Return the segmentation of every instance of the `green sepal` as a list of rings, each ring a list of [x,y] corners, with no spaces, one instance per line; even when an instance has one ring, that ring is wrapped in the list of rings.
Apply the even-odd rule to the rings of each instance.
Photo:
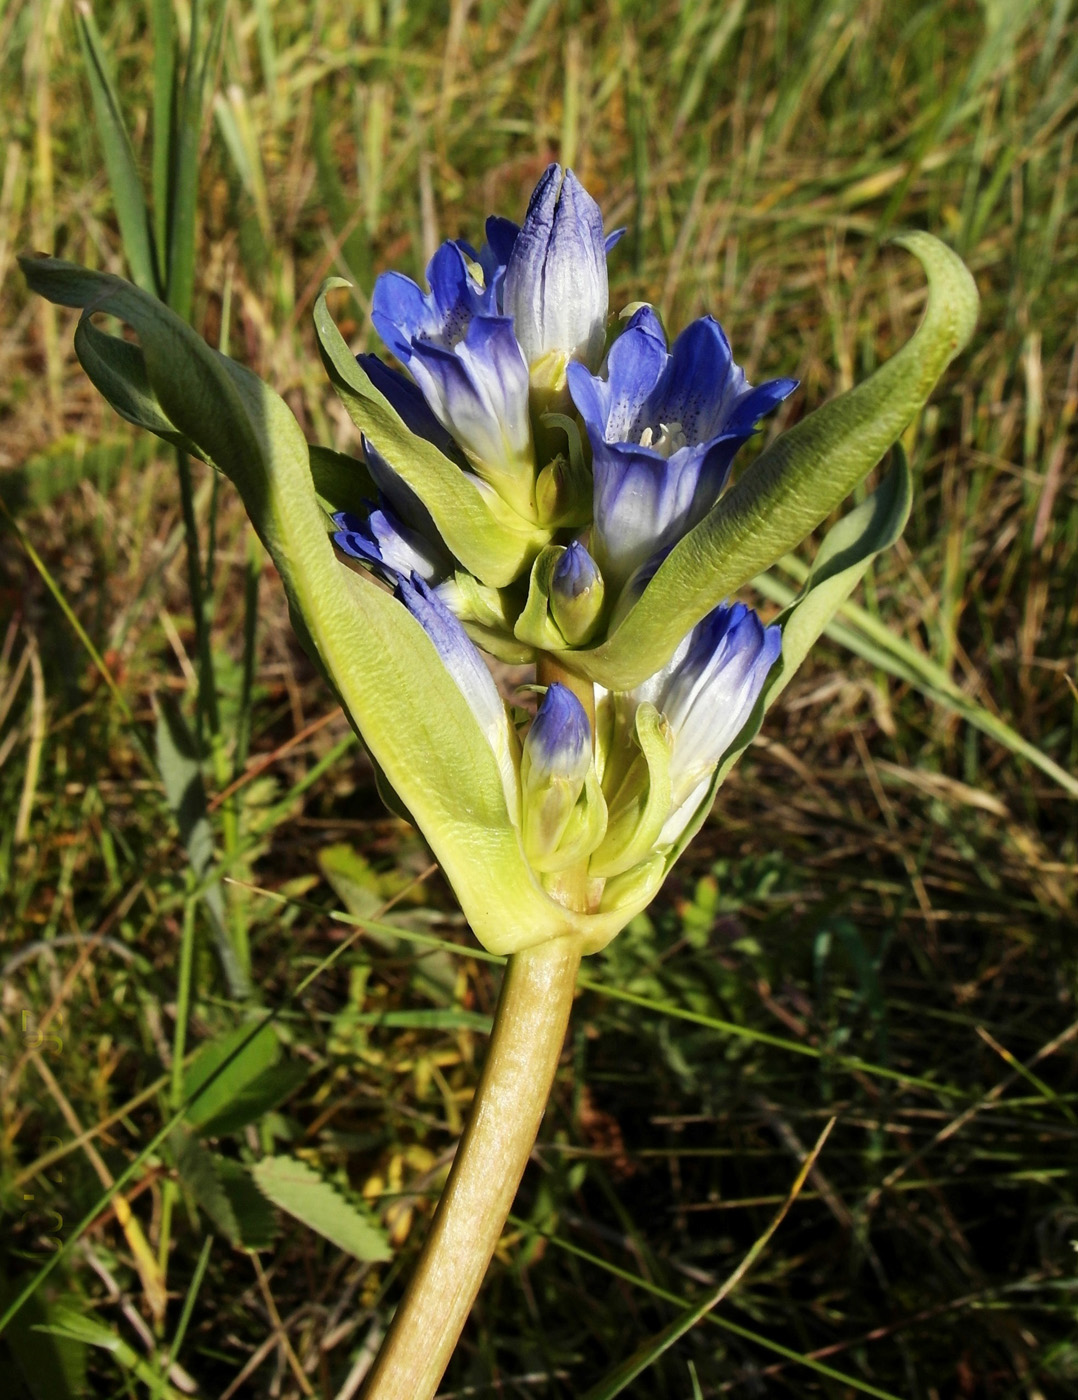
[[[693,816],[666,855],[668,870],[705,822],[719,787],[745,748],[756,738],[766,714],[803,662],[807,654],[869,568],[874,558],[897,541],[905,526],[912,505],[912,480],[904,449],[897,443],[893,450],[893,464],[882,482],[869,497],[832,527],[821,544],[800,592],[774,621],[782,630],[782,650],[746,723],[720,761],[707,791]]]
[[[635,718],[635,736],[639,751],[608,801],[609,815],[605,837],[589,862],[589,875],[599,877],[618,877],[643,860],[653,848],[670,813],[671,801],[670,761],[671,751],[666,722],[652,703],[644,702],[637,707]]]
[[[493,953],[509,954],[563,935],[580,938],[583,952],[603,947],[639,909],[627,906],[588,915],[565,909],[547,895],[525,859],[494,753],[467,703],[420,625],[392,595],[342,565],[334,555],[313,483],[307,444],[287,404],[249,371],[214,350],[164,304],[120,278],[47,257],[27,256],[19,260],[31,289],[58,304],[115,315],[136,330],[142,346],[139,367],[164,416],[201,457],[226,474],[237,487],[254,526],[282,577],[294,629],[333,689],[385,777],[432,847],[478,940]],[[118,355],[109,362],[110,373],[119,381],[133,361]]]
[[[592,954],[602,950],[623,927],[652,901],[666,877],[668,866],[663,854],[656,853],[624,873],[606,881],[594,927],[584,942],[584,954]],[[617,925],[611,933],[599,921],[605,917]]]
[[[583,787],[559,837],[556,848],[541,854],[531,853],[531,862],[534,868],[545,874],[559,872],[584,861],[603,839],[607,821],[607,807],[597,775],[592,765],[586,774]]]
[[[524,572],[549,538],[550,531],[535,526],[511,510],[492,490],[481,490],[472,477],[433,444],[411,433],[389,401],[378,391],[347,346],[326,305],[327,291],[351,285],[337,277],[325,281],[315,302],[314,321],[323,363],[331,382],[354,423],[422,501],[431,516],[445,544],[466,569],[491,587],[505,587]]]
[[[550,594],[553,572],[564,548],[560,546],[546,546],[532,564],[527,601],[515,624],[514,633],[520,642],[544,651],[564,651],[567,642],[550,615]]]
[[[917,256],[928,277],[928,298],[922,322],[910,340],[866,381],[817,410],[773,442],[699,524],[675,546],[614,632],[595,648],[572,654],[572,668],[610,690],[629,690],[666,664],[679,640],[718,603],[803,541],[835,508],[880,459],[927,400],[943,370],[969,341],[976,320],[978,293],[970,273],[956,254],[926,232],[909,232],[893,241]]]

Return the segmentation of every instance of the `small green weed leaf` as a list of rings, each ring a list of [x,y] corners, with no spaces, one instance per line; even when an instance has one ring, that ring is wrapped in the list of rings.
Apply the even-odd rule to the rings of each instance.
[[[240,1230],[231,1202],[218,1173],[213,1154],[199,1142],[193,1134],[181,1128],[176,1128],[171,1135],[180,1180],[189,1190],[197,1203],[221,1233],[234,1243],[239,1242]]]
[[[957,255],[926,232],[912,232],[895,241],[918,257],[928,276],[928,300],[921,324],[903,348],[863,383],[825,405],[780,436],[761,454],[709,514],[675,546],[612,636],[592,650],[573,654],[573,666],[609,689],[630,689],[665,664],[682,637],[711,609],[806,538],[872,469],[924,404],[944,369],[968,342],[976,320],[978,297],[972,277]]]
[[[201,1209],[235,1247],[250,1251],[269,1248],[279,1232],[273,1208],[255,1184],[248,1168],[241,1163],[212,1152],[185,1128],[177,1128],[171,1135],[179,1176]]]
[[[200,1125],[203,1136],[221,1136],[236,1132],[283,1104],[308,1078],[309,1068],[299,1060],[270,1066],[237,1090],[226,1105]]]
[[[348,912],[360,919],[374,918],[383,909],[392,892],[363,856],[350,845],[338,842],[319,851],[318,861],[321,872]],[[420,990],[441,1006],[452,999],[456,988],[457,972],[455,957],[448,951],[434,950],[414,961],[416,982]],[[395,952],[402,944],[399,936],[385,931],[384,926],[366,929],[366,935],[387,953]],[[410,920],[398,910],[395,915],[404,923]]]
[[[241,1163],[213,1154],[213,1162],[220,1182],[227,1197],[239,1231],[236,1245],[250,1252],[271,1248],[279,1233],[278,1219],[272,1206],[256,1185],[248,1168]]]
[[[326,292],[349,284],[335,277],[324,284],[315,304],[314,320],[323,362],[330,380],[354,422],[401,477],[420,496],[450,550],[472,574],[493,587],[506,586],[519,576],[548,541],[549,532],[534,526],[483,496],[459,465],[443,454],[436,446],[412,434],[387,399],[375,387],[345,343],[326,305]]]
[[[189,1127],[208,1133],[216,1117],[229,1115],[238,1096],[251,1089],[255,1082],[279,1060],[280,1047],[271,1025],[265,1024],[256,1030],[252,1024],[244,1024],[200,1047],[185,1071],[183,1081],[183,1097],[188,1106],[184,1120]]]
[[[382,1262],[392,1257],[385,1231],[366,1211],[340,1193],[335,1187],[304,1162],[290,1157],[270,1157],[262,1160],[251,1171],[259,1188],[274,1204],[354,1257],[365,1262]]]

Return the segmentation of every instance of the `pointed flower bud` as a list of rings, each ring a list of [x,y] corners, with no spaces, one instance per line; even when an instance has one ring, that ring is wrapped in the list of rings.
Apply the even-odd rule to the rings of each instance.
[[[764,626],[755,612],[741,603],[717,606],[680,643],[668,665],[631,692],[630,703],[652,702],[668,723],[674,740],[670,764],[671,811],[657,842],[660,847],[672,844],[688,823],[705,794],[715,768],[748,719],[769,673],[781,650],[782,631],[776,626]]]
[[[522,823],[525,851],[536,869],[558,869],[557,854],[585,784],[592,761],[591,730],[587,716],[579,700],[567,687],[554,682],[548,689],[524,743],[521,763]]]
[[[569,646],[584,646],[590,640],[597,626],[604,602],[605,587],[597,566],[582,543],[574,540],[557,560],[551,579],[550,608],[555,622]]]
[[[606,250],[600,209],[572,172],[551,163],[534,190],[524,222],[512,247],[504,279],[503,312],[513,317],[514,333],[533,372],[540,363],[543,380],[558,378],[568,359],[580,359],[594,369],[602,357],[608,304]]]

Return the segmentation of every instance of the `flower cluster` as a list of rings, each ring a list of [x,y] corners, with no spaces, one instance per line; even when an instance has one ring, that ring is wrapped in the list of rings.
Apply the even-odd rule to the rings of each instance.
[[[659,317],[647,304],[609,328],[607,255],[622,233],[605,234],[600,209],[572,172],[551,164],[538,182],[522,226],[492,216],[481,249],[459,241],[443,243],[427,266],[428,291],[396,271],[380,276],[373,291],[372,322],[403,373],[366,354],[358,364],[411,433],[440,449],[495,514],[500,529],[531,533],[517,577],[495,588],[469,573],[449,549],[424,503],[383,452],[387,446],[364,436],[364,457],[378,496],[362,515],[344,511],[334,517],[336,546],[394,587],[398,598],[422,624],[470,704],[497,758],[507,800],[531,867],[543,876],[580,862],[600,881],[625,874],[675,842],[705,800],[713,772],[749,717],[780,648],[780,634],[743,605],[719,605],[683,638],[665,667],[630,691],[599,693],[594,735],[585,709],[571,688],[551,684],[522,743],[472,638],[513,659],[553,654],[567,672],[644,588],[668,553],[716,506],[736,451],[797,384],[783,378],[752,387],[734,361],[724,330],[709,316],[692,323],[669,348]]]

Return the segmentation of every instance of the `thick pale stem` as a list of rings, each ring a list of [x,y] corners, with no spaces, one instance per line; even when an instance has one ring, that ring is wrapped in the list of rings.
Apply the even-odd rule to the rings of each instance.
[[[508,963],[486,1061],[471,1112],[415,1274],[395,1316],[364,1391],[364,1400],[432,1400],[481,1284],[510,1209],[539,1128],[562,1049],[580,958],[577,940],[557,939],[513,955]]]

